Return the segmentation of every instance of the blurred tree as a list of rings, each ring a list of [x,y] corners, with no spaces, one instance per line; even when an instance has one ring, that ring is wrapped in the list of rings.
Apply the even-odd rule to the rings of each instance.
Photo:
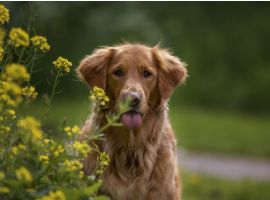
[[[37,32],[46,35],[53,46],[49,56],[44,57],[40,65],[43,69],[39,74],[38,78],[43,80],[39,86],[40,90],[46,90],[46,83],[43,73],[48,73],[51,66],[51,59],[61,52],[65,52],[63,56],[70,57],[75,65],[87,54],[91,53],[93,49],[99,46],[119,43],[123,40],[134,41],[154,45],[161,41],[163,47],[170,47],[175,54],[187,62],[190,76],[185,87],[178,89],[174,96],[173,101],[218,108],[257,112],[270,112],[270,93],[268,87],[270,83],[270,41],[269,37],[270,33],[269,20],[270,22],[269,2],[34,2],[34,9],[37,20]],[[74,78],[66,77],[65,83],[71,97],[82,95],[82,85]],[[27,8],[28,3],[18,2],[6,2],[5,4],[12,10]],[[12,19],[12,23],[18,24],[20,19],[19,14]]]

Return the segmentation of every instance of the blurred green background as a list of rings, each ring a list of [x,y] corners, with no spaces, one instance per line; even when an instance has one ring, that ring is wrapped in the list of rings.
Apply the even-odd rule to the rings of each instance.
[[[50,75],[51,62],[60,55],[69,58],[73,63],[74,69],[85,55],[90,53],[96,48],[103,45],[114,45],[124,40],[143,43],[153,46],[161,41],[162,47],[168,47],[188,64],[189,77],[185,86],[179,87],[175,92],[170,101],[170,117],[177,136],[179,146],[189,151],[227,154],[270,159],[270,36],[270,2],[264,2],[33,2],[30,7],[28,2],[5,2],[4,4],[11,10],[12,17],[10,26],[20,26],[30,16],[34,15],[33,21],[35,26],[34,32],[47,36],[48,40],[52,47],[51,51],[39,60],[40,71],[35,76],[39,93],[45,93],[49,90],[45,79]],[[184,179],[184,199],[270,199],[269,189],[270,183],[245,182],[234,182],[218,178],[204,177],[199,184],[189,184],[189,172],[185,172]],[[49,122],[52,127],[65,117],[69,123],[81,123],[87,114],[88,106],[87,98],[88,94],[88,88],[78,80],[74,72],[63,78],[61,86],[63,92],[57,96]],[[36,113],[41,112],[42,108],[38,102],[30,112]]]

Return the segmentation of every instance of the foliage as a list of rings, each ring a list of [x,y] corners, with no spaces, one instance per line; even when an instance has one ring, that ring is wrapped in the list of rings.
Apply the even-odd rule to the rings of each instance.
[[[31,79],[35,72],[37,58],[44,53],[50,50],[50,46],[47,41],[46,37],[37,35],[30,37],[30,32],[19,28],[11,28],[8,35],[1,35],[1,49],[3,49],[3,55],[1,60],[0,85],[0,182],[0,199],[26,199],[51,200],[80,199],[85,197],[93,199],[108,199],[104,196],[98,196],[97,192],[102,182],[101,178],[108,165],[110,160],[106,152],[102,152],[96,147],[91,147],[86,143],[90,141],[79,142],[76,139],[81,132],[77,125],[67,125],[66,122],[60,125],[58,130],[46,130],[44,126],[46,125],[46,118],[54,97],[57,93],[57,88],[60,78],[70,72],[72,66],[71,62],[64,58],[60,57],[53,61],[52,76],[53,81],[50,81],[51,90],[50,94],[44,96],[45,102],[43,106],[45,110],[42,114],[36,117],[31,115],[28,111],[34,100],[36,100],[38,93]],[[98,153],[96,170],[92,175],[88,176],[83,173],[83,165],[81,162],[88,154],[94,151]],[[9,21],[8,9],[4,7],[0,3],[0,8],[6,12],[0,13],[1,24]],[[100,103],[103,107],[110,101],[101,88],[95,88],[92,95],[98,90],[97,97],[101,93],[104,100]],[[118,125],[113,113],[108,119],[110,125]],[[98,128],[98,133],[93,133],[96,139],[102,138],[102,132]],[[100,102],[92,98],[92,102],[98,107]],[[2,34],[8,32],[8,29],[1,27]],[[56,138],[52,136],[56,134],[63,136],[60,138]],[[26,112],[22,113],[20,111],[23,107]],[[68,137],[68,142],[63,139]],[[100,128],[104,131],[104,126]],[[124,108],[128,109],[127,104]]]
[[[270,31],[268,24],[270,20],[269,6],[270,2],[158,2],[35,2],[35,11],[39,13],[39,21],[38,25],[46,34],[55,45],[52,53],[54,57],[58,54],[63,53],[78,63],[83,56],[91,53],[93,49],[103,45],[113,45],[119,43],[123,40],[146,43],[153,46],[160,41],[162,46],[170,48],[178,56],[188,64],[189,77],[185,85],[181,87],[174,93],[178,103],[185,103],[191,105],[240,111],[259,112],[270,113],[270,93],[268,92],[270,83],[269,70],[270,61],[269,57],[270,47],[269,35]],[[69,93],[62,94],[67,96],[82,95],[82,85],[78,83],[72,83],[67,79],[61,82],[70,89]],[[42,80],[51,63],[44,58],[43,73],[36,75]],[[10,4],[14,9],[27,6],[27,3],[15,2]],[[41,91],[46,89],[46,84],[37,85]],[[17,21],[21,19],[18,12]]]

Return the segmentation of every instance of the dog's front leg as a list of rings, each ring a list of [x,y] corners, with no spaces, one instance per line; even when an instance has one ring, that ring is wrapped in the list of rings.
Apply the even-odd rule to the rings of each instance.
[[[172,151],[162,149],[157,155],[157,159],[155,163],[154,168],[150,177],[148,190],[147,195],[145,199],[148,200],[154,200],[158,199],[161,200],[180,200],[180,190],[177,167],[174,154]]]

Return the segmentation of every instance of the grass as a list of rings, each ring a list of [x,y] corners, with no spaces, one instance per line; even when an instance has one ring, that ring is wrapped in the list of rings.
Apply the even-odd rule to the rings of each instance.
[[[172,105],[170,108],[170,119],[178,139],[178,144],[179,146],[188,150],[203,152],[201,151],[220,153],[228,153],[250,155],[257,156],[270,157],[270,147],[269,143],[270,139],[270,117],[263,117],[248,116],[243,114],[212,111],[191,107],[182,107]],[[86,96],[83,100],[75,99],[71,99],[59,100],[53,103],[47,122],[52,127],[65,119],[71,125],[77,124],[78,125],[82,124],[87,115],[89,108],[87,98]],[[40,115],[43,111],[43,106],[40,104],[35,104],[32,109],[28,109],[26,113],[34,113],[34,115]]]
[[[178,144],[183,147],[189,150],[203,152],[201,151],[241,154],[259,156],[270,157],[270,117],[259,117],[244,115],[245,114],[221,112],[205,110],[197,108],[173,106],[170,110],[170,117],[173,127],[178,138]]]
[[[182,194],[184,200],[244,200],[270,200],[270,182],[256,182],[248,180],[235,181],[220,179],[208,176],[197,174],[185,172],[182,175]]]

